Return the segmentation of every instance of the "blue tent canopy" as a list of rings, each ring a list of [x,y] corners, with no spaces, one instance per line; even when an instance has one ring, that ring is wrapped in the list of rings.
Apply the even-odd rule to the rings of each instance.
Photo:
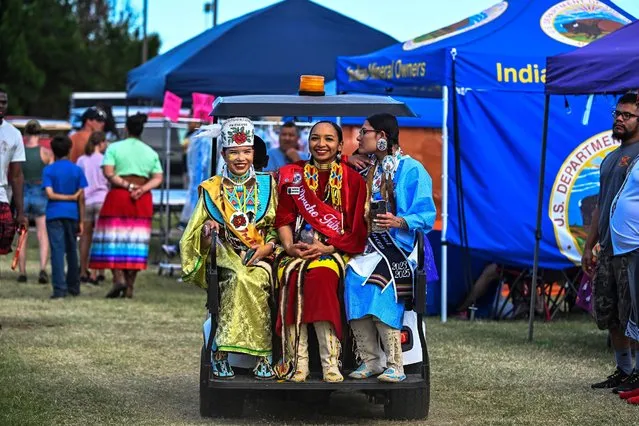
[[[545,77],[545,57],[573,50],[575,46],[581,46],[630,22],[633,18],[608,0],[534,0],[501,1],[484,11],[454,24],[408,41],[363,56],[339,57],[337,65],[337,91],[432,97],[441,97],[441,86],[453,84],[452,63],[456,62],[455,86],[482,90],[492,90],[526,92],[543,92]]]
[[[335,61],[338,55],[354,55],[381,48],[397,42],[392,37],[308,0],[286,0],[222,24],[203,33],[129,72],[127,80],[128,97],[161,100],[166,89],[184,98],[189,98],[193,92],[209,93],[217,96],[247,94],[288,94],[297,92],[300,74],[324,75],[327,81],[335,78]]]
[[[639,21],[628,25],[613,33],[584,47],[574,51],[547,58],[547,70],[548,80],[546,86],[546,93],[554,94],[617,93],[639,88]]]
[[[475,256],[491,262],[527,267],[533,265],[539,171],[547,56],[568,52],[617,30],[632,21],[632,17],[607,0],[510,0],[499,2],[485,11],[457,23],[414,39],[367,55],[337,58],[337,92],[383,93],[398,96],[444,97],[447,106],[446,128],[449,141],[444,140],[442,158],[449,158],[442,168],[449,189],[443,193],[443,241],[450,245],[468,246]],[[607,99],[552,99],[554,113],[548,138],[549,148],[543,193],[540,264],[544,268],[562,269],[579,262],[584,232],[589,226],[589,210],[593,196],[598,190],[598,161],[615,146],[610,137],[610,105]],[[442,272],[442,317],[446,316],[446,268]],[[460,283],[452,283],[451,301],[459,297]],[[450,259],[451,269],[459,269],[459,263]]]

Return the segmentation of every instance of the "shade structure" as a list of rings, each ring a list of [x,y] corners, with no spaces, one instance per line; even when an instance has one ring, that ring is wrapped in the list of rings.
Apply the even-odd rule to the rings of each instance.
[[[166,89],[188,100],[193,92],[209,93],[218,96],[244,94],[295,94],[301,73],[323,75],[327,81],[332,80],[335,74],[335,61],[338,55],[360,54],[387,46],[396,42],[392,37],[308,0],[286,0],[224,23],[206,31],[169,51],[130,71],[127,78],[127,92],[129,97],[162,100]]]
[[[387,113],[404,117],[416,117],[410,108],[405,104],[390,97],[370,95],[339,95],[317,96],[277,95],[237,95],[239,96],[219,97],[214,103],[211,115],[223,117],[236,116],[257,116],[274,115],[285,116],[289,115],[319,117],[339,116],[364,117],[376,113]]]
[[[578,94],[617,93],[633,89],[639,89],[639,22],[634,22],[582,48],[566,53],[547,58],[546,85],[546,94]]]

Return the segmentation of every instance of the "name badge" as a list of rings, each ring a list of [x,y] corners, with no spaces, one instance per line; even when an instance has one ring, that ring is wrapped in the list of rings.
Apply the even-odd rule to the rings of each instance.
[[[300,195],[300,187],[297,187],[291,186],[287,188],[287,194],[290,195]]]

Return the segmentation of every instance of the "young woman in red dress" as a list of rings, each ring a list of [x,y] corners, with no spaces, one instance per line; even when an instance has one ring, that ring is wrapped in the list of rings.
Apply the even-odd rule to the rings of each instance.
[[[277,329],[281,334],[284,351],[283,361],[278,367],[278,374],[292,381],[300,382],[305,381],[309,374],[308,336],[307,325],[313,323],[318,339],[324,380],[333,382],[344,380],[338,366],[343,332],[342,327],[342,308],[339,293],[346,263],[349,257],[364,252],[367,235],[367,226],[364,213],[367,196],[366,183],[357,172],[340,162],[343,139],[341,128],[333,122],[321,121],[310,130],[309,139],[311,159],[282,167],[279,176],[279,198],[275,226],[278,230],[284,253],[279,263],[278,276],[281,288]]]

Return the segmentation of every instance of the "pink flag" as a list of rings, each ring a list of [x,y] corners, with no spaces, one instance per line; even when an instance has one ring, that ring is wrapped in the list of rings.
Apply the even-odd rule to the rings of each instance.
[[[166,91],[165,93],[162,112],[165,117],[174,122],[177,122],[179,117],[182,100],[180,97],[169,91]]]
[[[213,103],[215,99],[215,96],[201,93],[192,93],[193,103],[193,118],[208,122],[212,122],[214,118],[209,116],[210,112],[211,112]]]

